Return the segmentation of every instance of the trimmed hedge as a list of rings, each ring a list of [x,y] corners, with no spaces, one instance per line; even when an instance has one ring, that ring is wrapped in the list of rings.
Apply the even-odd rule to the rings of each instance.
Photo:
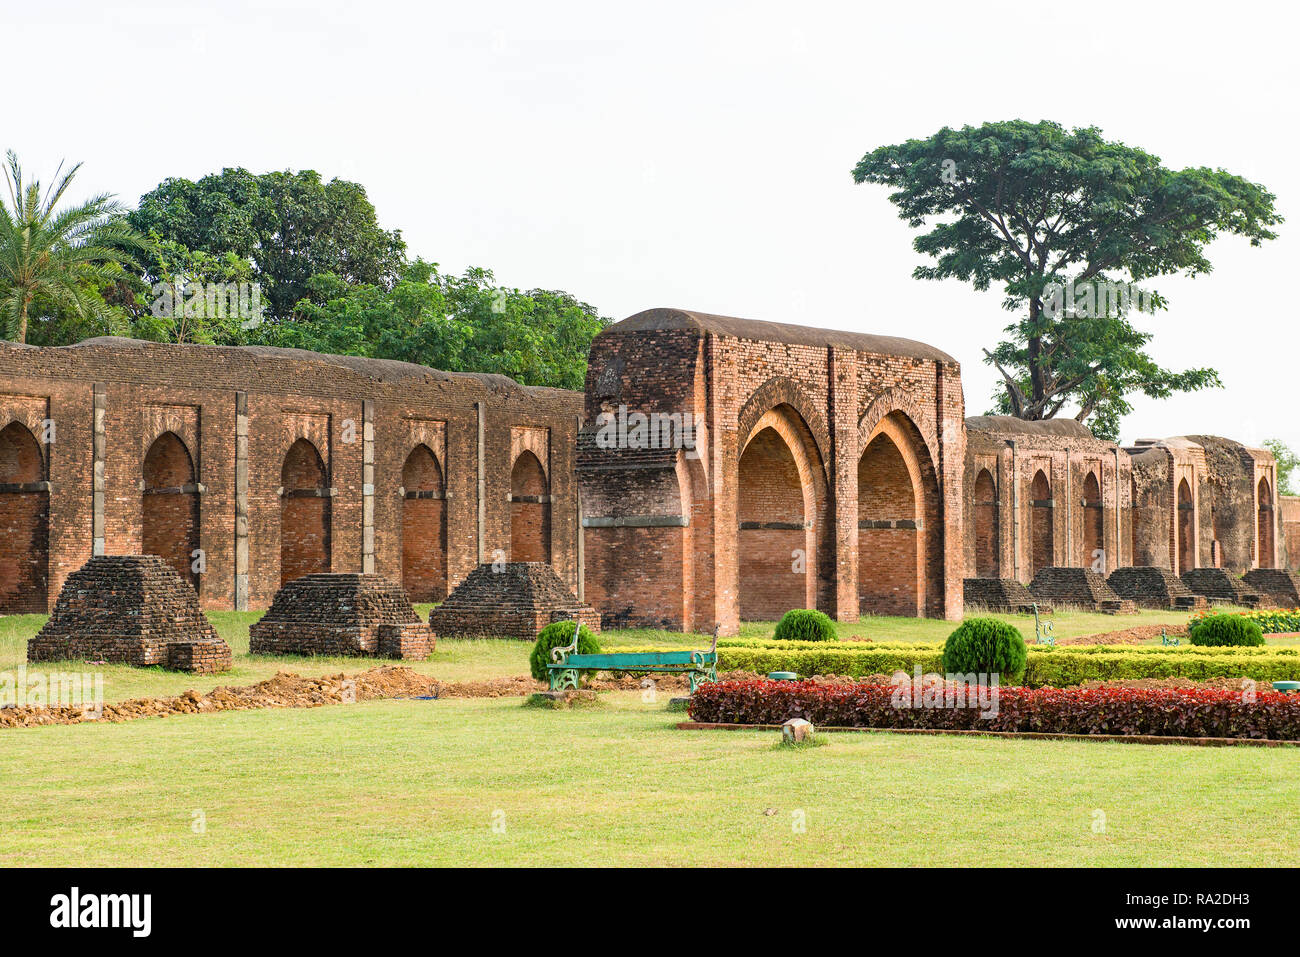
[[[1194,679],[1249,677],[1263,683],[1278,680],[1300,680],[1300,657],[1293,653],[1270,653],[1270,649],[1190,648],[1186,650],[1153,649],[1138,651],[1105,649],[1077,650],[1073,647],[1029,646],[1026,655],[1026,668],[1021,683],[1030,687],[1068,687],[1084,681],[1179,677]],[[740,670],[763,674],[778,671],[793,671],[802,678],[832,674],[855,677],[904,671],[912,674],[918,665],[923,673],[946,673],[941,650],[937,644],[915,649],[848,650],[840,646],[828,649],[733,648],[719,647],[719,670]]]
[[[948,638],[943,647],[944,672],[950,674],[982,673],[1000,675],[999,680],[1008,683],[1017,683],[1025,673],[1027,653],[1025,640],[1017,628],[994,618],[973,617],[964,621]]]
[[[1300,740],[1300,696],[1261,691],[1249,702],[1239,692],[1222,689],[1060,689],[998,688],[996,714],[972,706],[904,707],[911,694],[901,695],[893,685],[820,685],[809,682],[706,682],[693,695],[688,709],[692,721],[774,725],[799,716],[821,727],[903,728],[1110,735],[1141,735]]]
[[[777,624],[773,636],[776,641],[792,641],[825,642],[838,640],[833,622],[826,613],[813,609],[793,609],[786,612]]]
[[[565,647],[573,642],[574,621],[559,621],[546,625],[539,634],[529,658],[530,672],[536,680],[543,681],[548,679],[547,665],[551,662],[551,649],[559,647]],[[590,654],[599,653],[600,649],[597,639],[584,624],[580,629],[577,650],[578,654]],[[589,675],[591,671],[583,671],[582,675]]]
[[[1258,646],[1264,645],[1263,633],[1259,624],[1244,617],[1228,614],[1205,616],[1189,629],[1189,640],[1193,646],[1233,647]]]
[[[1259,626],[1263,634],[1275,634],[1300,632],[1300,609],[1287,610],[1273,609],[1220,614],[1210,611],[1202,612],[1192,617],[1189,623],[1189,629],[1193,630],[1200,624],[1211,618],[1220,617],[1238,618],[1253,622]]]

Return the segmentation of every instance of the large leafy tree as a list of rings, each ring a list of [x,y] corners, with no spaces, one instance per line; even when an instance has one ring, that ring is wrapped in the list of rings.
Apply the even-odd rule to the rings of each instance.
[[[136,227],[192,251],[219,257],[232,253],[250,261],[272,319],[288,319],[296,303],[308,294],[308,282],[314,275],[331,273],[348,283],[391,287],[405,267],[405,244],[399,232],[380,228],[374,208],[361,185],[335,178],[326,184],[315,170],[273,172],[257,175],[241,168],[230,168],[195,181],[171,177],[143,197],[129,218]]]
[[[308,284],[309,296],[300,301],[290,322],[268,323],[251,334],[262,343],[325,352],[401,360],[453,371],[506,374],[525,384],[582,389],[590,342],[607,322],[592,307],[563,292],[544,290],[524,291],[498,286],[491,271],[471,268],[461,277],[441,275],[436,265],[416,259],[390,289],[371,284],[349,284],[333,274],[316,275]]]
[[[15,153],[8,151],[5,174],[10,206],[0,203],[0,329],[7,338],[26,343],[29,323],[34,317],[58,317],[105,331],[116,330],[124,320],[123,311],[112,302],[114,293],[129,277],[127,270],[138,268],[137,257],[147,247],[143,237],[124,220],[125,210],[109,195],[97,195],[78,204],[60,205],[81,166],[76,164],[43,193],[39,180],[26,181]]]
[[[1079,315],[1059,307],[1063,287],[1095,294],[1118,286],[1143,295],[1154,311],[1169,305],[1149,281],[1170,274],[1198,275],[1212,270],[1205,248],[1222,233],[1246,237],[1253,246],[1276,236],[1271,229],[1282,221],[1266,188],[1225,171],[1202,168],[1171,170],[1144,150],[1105,140],[1095,127],[1067,130],[1057,123],[1015,120],[939,131],[931,137],[878,148],[866,154],[852,172],[856,182],[892,186],[890,198],[911,228],[929,228],[914,239],[913,248],[935,260],[914,270],[916,279],[960,279],[983,291],[998,282],[1005,293],[1004,306],[1019,315],[1005,330],[1008,337],[984,353],[1003,379],[995,398],[996,410],[1030,420],[1052,418],[1070,408],[1098,434],[1117,439],[1120,420],[1132,408],[1127,397],[1136,393],[1158,398],[1219,385],[1217,373],[1209,367],[1177,371],[1161,367],[1146,351],[1153,334],[1133,325],[1133,298]]]

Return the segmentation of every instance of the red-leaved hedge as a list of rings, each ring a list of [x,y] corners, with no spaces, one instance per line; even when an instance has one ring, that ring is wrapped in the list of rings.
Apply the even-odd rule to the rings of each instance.
[[[895,688],[889,684],[821,684],[810,682],[759,681],[704,683],[691,698],[689,716],[697,722],[776,725],[797,716],[824,727],[904,728],[1113,735],[1140,735],[1300,740],[1300,696],[1261,690],[1248,702],[1240,691],[1220,689],[1140,689],[1118,688],[1073,689],[998,687],[996,715],[982,717],[980,707],[895,707]]]

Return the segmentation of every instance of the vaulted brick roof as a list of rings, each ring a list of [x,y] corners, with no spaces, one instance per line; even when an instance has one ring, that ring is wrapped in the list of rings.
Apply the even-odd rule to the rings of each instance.
[[[819,347],[836,346],[868,353],[924,359],[955,364],[955,358],[925,343],[899,337],[842,331],[765,321],[722,316],[671,308],[655,308],[638,313],[606,328],[602,335],[678,330],[690,330],[742,339]]]

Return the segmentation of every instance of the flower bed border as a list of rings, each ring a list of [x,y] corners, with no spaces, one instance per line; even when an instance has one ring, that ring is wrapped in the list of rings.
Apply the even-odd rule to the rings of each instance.
[[[1183,745],[1217,747],[1235,746],[1278,747],[1300,747],[1300,740],[1209,737],[1184,737],[1153,735],[1093,735],[1040,732],[1013,732],[986,730],[915,728],[871,728],[865,727],[817,726],[816,732],[845,732],[916,735],[951,735],[989,737],[1012,739],[1129,743],[1134,744]],[[697,722],[687,721],[676,724],[677,730],[780,730],[782,725]]]

